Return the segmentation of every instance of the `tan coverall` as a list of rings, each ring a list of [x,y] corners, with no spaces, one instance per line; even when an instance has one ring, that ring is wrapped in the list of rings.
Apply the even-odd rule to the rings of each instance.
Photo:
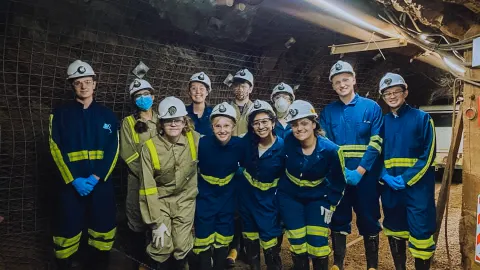
[[[238,106],[235,102],[236,101],[232,101],[231,105],[233,106],[236,111],[237,117],[236,125],[233,131],[232,136],[238,136],[247,133],[248,129],[248,122],[247,113],[249,109],[253,104],[253,102],[249,100],[244,106],[243,111],[243,113],[240,113],[240,110]]]
[[[176,260],[182,260],[193,247],[193,237],[192,230],[194,218],[196,197],[198,193],[197,186],[197,157],[200,134],[194,131],[186,136],[182,135],[175,145],[158,135],[145,142],[141,154],[141,168],[140,207],[144,222],[152,227],[159,227],[162,223],[166,225],[171,235],[165,234],[164,246],[156,248],[149,244],[146,251],[152,259],[161,263],[167,260],[172,253]]]
[[[158,120],[158,116],[156,112],[154,112],[151,120],[146,121],[142,119],[135,119],[133,115],[127,116],[122,122],[120,133],[120,155],[127,165],[129,169],[127,190],[126,203],[126,214],[129,228],[135,232],[143,232],[148,229],[142,219],[139,202],[139,196],[140,182],[139,177],[141,168],[140,159],[140,152],[145,141],[153,137],[157,134],[156,127]],[[148,131],[140,134],[135,131],[134,127],[137,121],[147,122],[148,127]]]

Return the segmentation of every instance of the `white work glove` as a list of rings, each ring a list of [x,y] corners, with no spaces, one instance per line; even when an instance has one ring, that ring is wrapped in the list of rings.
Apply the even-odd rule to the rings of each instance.
[[[322,206],[321,207],[321,215],[324,216],[324,221],[327,225],[330,224],[334,211],[332,211]]]
[[[167,227],[163,222],[159,227],[153,230],[152,231],[152,239],[153,237],[152,243],[153,247],[158,248],[160,247],[163,248],[165,239],[165,233],[168,237],[169,236],[171,235]]]

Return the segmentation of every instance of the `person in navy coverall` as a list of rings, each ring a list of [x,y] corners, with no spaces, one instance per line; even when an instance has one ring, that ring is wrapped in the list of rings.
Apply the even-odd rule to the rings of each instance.
[[[433,239],[433,235],[436,229],[436,215],[434,195],[435,181],[434,169],[432,165],[435,158],[435,130],[433,121],[427,113],[409,106],[405,100],[408,95],[408,86],[400,75],[388,72],[381,80],[379,84],[379,91],[385,101],[390,108],[390,112],[385,116],[384,157],[384,167],[381,184],[381,196],[384,215],[383,228],[385,233],[388,237],[393,259],[397,270],[406,270],[406,240],[408,240],[409,249],[415,260],[415,269],[420,270],[430,269],[430,261],[435,249],[435,243]]]
[[[344,197],[334,214],[330,226],[332,233],[332,240],[334,252],[334,269],[343,269],[344,260],[346,252],[346,235],[351,233],[352,207],[356,214],[358,231],[364,238],[364,244],[367,263],[367,269],[378,269],[378,256],[379,238],[378,234],[381,230],[379,222],[380,214],[378,184],[381,171],[381,159],[382,143],[381,130],[383,122],[382,112],[380,106],[372,100],[361,97],[353,91],[356,83],[355,74],[351,65],[343,61],[339,61],[331,67],[329,79],[332,83],[333,88],[339,96],[339,100],[327,105],[321,113],[321,126],[326,132],[326,136],[333,142],[340,146],[344,153],[346,169],[347,186]]]
[[[203,135],[213,135],[213,132],[210,120],[210,115],[212,112],[212,107],[208,106],[206,102],[206,97],[210,94],[211,90],[211,81],[209,77],[204,72],[200,72],[192,75],[189,81],[189,96],[191,97],[192,103],[186,107],[189,116],[192,120],[195,127],[195,131]]]
[[[285,161],[286,169],[280,180],[277,194],[281,218],[286,228],[286,234],[291,245],[290,250],[293,256],[294,270],[309,270],[309,256],[311,259],[315,270],[328,270],[328,257],[331,251],[328,242],[328,225],[339,202],[341,201],[346,184],[344,172],[344,160],[343,153],[340,147],[324,137],[321,133],[320,125],[317,121],[317,115],[312,105],[302,100],[295,100],[289,108],[289,122],[292,127],[292,132],[287,135],[284,142]]]
[[[101,105],[94,100],[93,96],[96,85],[95,74],[91,66],[83,61],[77,60],[68,66],[67,74],[76,96],[75,100],[56,108],[50,116],[50,136],[49,141],[51,153],[60,173],[61,177],[56,183],[56,190],[54,194],[56,201],[54,212],[53,237],[55,257],[58,269],[72,269],[72,256],[78,251],[83,230],[88,227],[88,238],[89,256],[84,269],[108,269],[109,252],[112,248],[116,231],[116,206],[115,202],[113,180],[109,178],[116,164],[119,152],[117,118],[111,110]]]

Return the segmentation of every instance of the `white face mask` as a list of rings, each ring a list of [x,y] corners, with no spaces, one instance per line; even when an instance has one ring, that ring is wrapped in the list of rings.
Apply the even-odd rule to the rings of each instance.
[[[285,113],[288,109],[290,105],[290,102],[286,99],[282,97],[281,97],[276,100],[274,105],[277,111],[277,112],[281,113]]]

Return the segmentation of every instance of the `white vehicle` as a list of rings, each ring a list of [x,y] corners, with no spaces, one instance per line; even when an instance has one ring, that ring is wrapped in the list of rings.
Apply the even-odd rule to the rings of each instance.
[[[452,119],[452,115],[453,105],[433,105],[431,106],[420,106],[419,110],[420,109],[430,114],[434,122],[435,127],[436,131],[436,157],[433,165],[436,170],[444,169],[447,161],[451,142],[453,126]],[[463,162],[463,133],[462,138],[458,152],[455,167],[456,170],[461,170]],[[456,109],[456,113],[458,114],[459,107],[457,104]]]

